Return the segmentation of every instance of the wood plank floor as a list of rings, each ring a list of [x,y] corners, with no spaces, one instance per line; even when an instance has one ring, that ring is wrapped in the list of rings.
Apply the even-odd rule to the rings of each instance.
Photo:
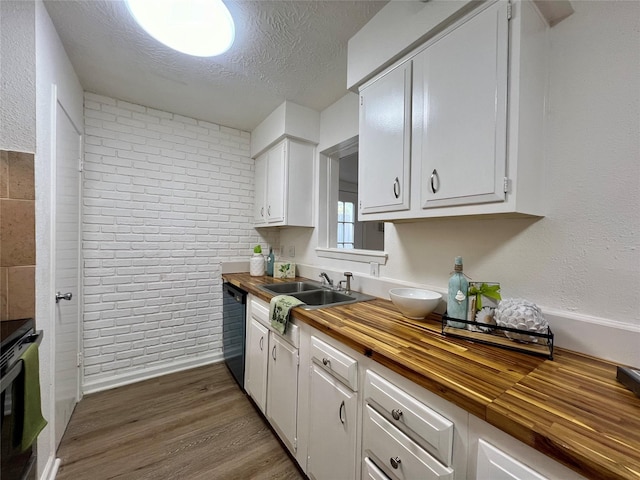
[[[58,452],[62,464],[57,476],[58,480],[91,480],[114,479],[148,480],[277,479],[304,479],[293,460],[289,457],[265,421],[234,381],[224,364],[215,364],[190,370],[87,396],[77,405]]]

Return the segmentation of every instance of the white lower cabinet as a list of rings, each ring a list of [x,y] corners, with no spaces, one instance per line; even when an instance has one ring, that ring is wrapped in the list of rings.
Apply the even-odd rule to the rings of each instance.
[[[453,458],[454,423],[428,406],[422,401],[373,371],[368,370],[365,374],[364,387],[363,434],[362,446],[363,454],[363,478],[368,471],[366,460],[372,462],[390,478],[400,480],[419,478],[424,479],[454,479]]]
[[[264,414],[266,405],[267,377],[268,353],[269,329],[259,321],[254,318],[249,317],[248,323],[246,343],[246,368],[245,389],[254,400],[257,405]]]
[[[290,323],[285,336],[271,329],[268,319],[268,304],[250,295],[247,304],[246,389],[308,477],[313,480],[428,480],[433,479],[466,480],[586,480],[582,476],[430,391],[305,324]]]
[[[364,409],[363,432],[363,451],[365,458],[369,458],[391,478],[400,480],[421,479],[427,480],[436,479],[453,479],[453,469],[443,465],[418,444],[394,426],[378,413],[371,405],[367,404]]]
[[[246,367],[246,376],[245,389],[265,415],[282,440],[295,455],[297,444],[297,412],[298,400],[299,330],[297,325],[290,323],[284,336],[270,328],[268,314],[269,304],[249,295],[247,311]]]
[[[377,466],[370,458],[365,458],[363,462],[363,467],[362,480],[389,480],[389,477],[381,470]]]
[[[485,441],[480,439],[478,443],[477,465],[476,480],[548,480],[548,479],[514,458]]]
[[[344,385],[321,367],[314,363],[311,368],[310,395],[310,432],[307,475],[314,480],[354,480],[356,471],[357,394]]]
[[[469,416],[469,479],[478,480],[586,480],[583,476],[559,463],[477,417]]]
[[[291,345],[278,335],[271,331],[269,343],[269,355],[266,415],[274,427],[281,434],[281,438],[294,453],[296,448],[297,419],[298,355],[298,349]]]

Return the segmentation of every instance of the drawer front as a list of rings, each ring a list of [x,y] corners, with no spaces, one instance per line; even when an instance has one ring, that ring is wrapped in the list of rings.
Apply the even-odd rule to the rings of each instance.
[[[371,457],[379,467],[388,475],[398,480],[409,480],[420,479],[424,480],[447,479],[453,479],[453,469],[445,466],[375,411],[370,405],[366,405],[364,414],[363,431],[363,455]]]
[[[362,480],[390,480],[388,476],[381,470],[367,457],[365,457],[363,463],[363,469]]]
[[[269,318],[269,309],[267,304],[256,299],[253,299],[250,301],[251,315],[262,323],[268,327],[270,323]]]
[[[312,335],[311,340],[311,359],[338,378],[355,391],[357,391],[357,361],[316,337]]]
[[[251,316],[260,322],[272,331],[273,333],[278,335],[297,348],[299,348],[299,327],[295,324],[291,322],[288,323],[285,334],[283,335],[271,328],[271,323],[269,317],[269,304],[253,298],[250,302]]]
[[[421,402],[375,373],[368,370],[366,374],[364,390],[366,401],[375,405],[390,422],[416,440],[419,444],[447,466],[451,466],[452,462],[454,429],[454,424],[450,421]]]
[[[482,439],[478,441],[477,469],[476,480],[548,480],[548,479],[509,455],[493,446]]]

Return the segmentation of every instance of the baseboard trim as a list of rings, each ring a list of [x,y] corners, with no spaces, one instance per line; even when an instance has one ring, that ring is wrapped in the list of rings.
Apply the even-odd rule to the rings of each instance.
[[[84,394],[89,394],[112,389],[165,375],[182,371],[223,361],[223,357],[222,352],[205,356],[200,356],[186,360],[174,362],[166,365],[161,365],[149,368],[142,369],[136,372],[132,372],[107,378],[102,378],[98,380],[84,382],[82,388]]]
[[[59,468],[61,464],[61,459],[51,456],[48,461],[41,476],[41,480],[55,480]]]

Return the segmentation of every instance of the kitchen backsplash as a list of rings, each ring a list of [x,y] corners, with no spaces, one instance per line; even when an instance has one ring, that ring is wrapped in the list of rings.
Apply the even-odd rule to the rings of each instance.
[[[34,154],[1,150],[0,155],[0,320],[10,320],[35,316],[35,198],[34,173]]]

